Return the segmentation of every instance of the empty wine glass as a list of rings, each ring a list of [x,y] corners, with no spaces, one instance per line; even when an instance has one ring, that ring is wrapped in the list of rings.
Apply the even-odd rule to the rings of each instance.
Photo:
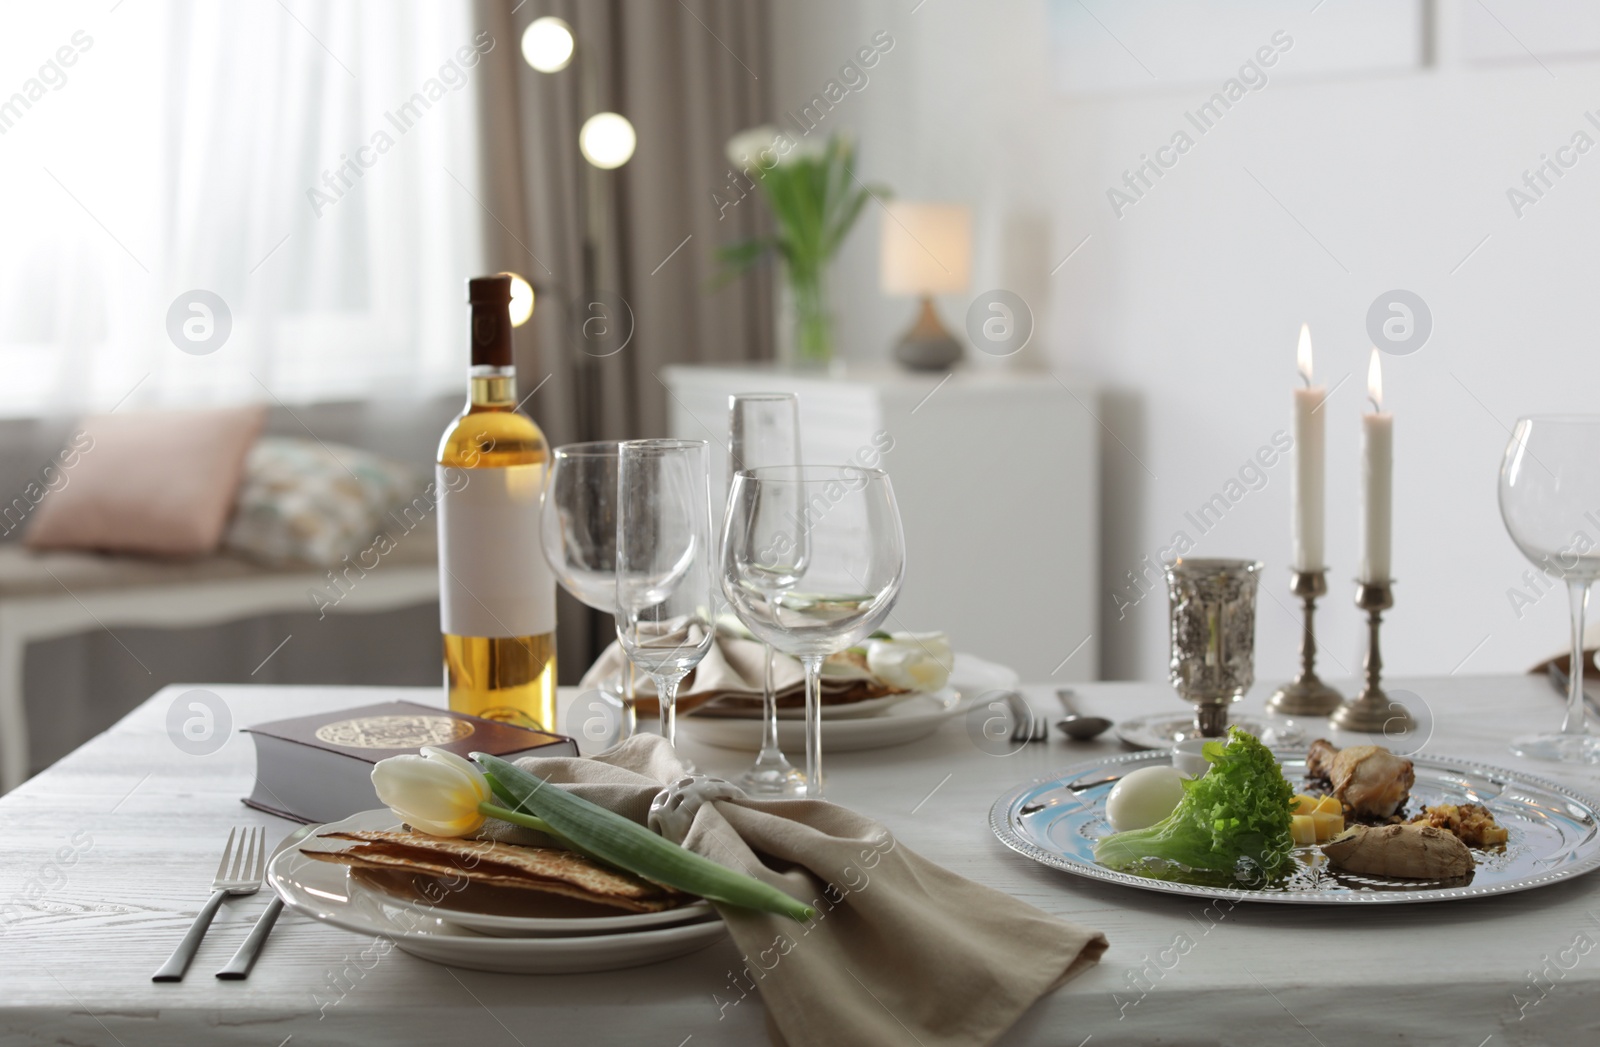
[[[715,614],[709,517],[708,446],[705,441],[667,440],[624,441],[619,449],[616,538],[615,617],[619,641],[631,662],[655,681],[661,709],[662,735],[675,744],[675,706],[678,684],[704,657],[712,643]]]
[[[735,475],[726,513],[721,564],[721,587],[739,620],[759,639],[800,659],[805,668],[806,762],[807,796],[822,796],[820,705],[820,677],[823,658],[861,642],[888,616],[900,592],[905,568],[904,534],[891,485],[884,471],[857,467],[800,465],[739,470]]]
[[[561,586],[586,605],[611,617],[616,611],[616,557],[619,442],[597,441],[555,447],[544,483],[540,538],[544,554]],[[636,727],[632,665],[624,667],[617,685],[621,707],[618,729],[606,741],[619,743],[632,735]]]
[[[801,462],[797,395],[790,393],[761,393],[730,395],[729,489],[738,470],[781,465],[797,466]],[[773,680],[775,651],[770,644],[765,646],[761,748],[753,765],[736,782],[750,792],[769,795],[802,795],[805,790],[805,777],[788,761],[779,744],[776,699]],[[799,510],[799,486],[791,486],[795,504],[788,509]]]
[[[1508,445],[1499,476],[1499,506],[1505,526],[1517,548],[1542,571],[1567,583],[1571,618],[1572,665],[1566,715],[1560,732],[1520,736],[1512,740],[1511,752],[1528,758],[1586,764],[1600,763],[1600,739],[1588,732],[1585,722],[1583,652],[1585,611],[1591,585],[1600,574],[1600,543],[1593,534],[1589,515],[1600,502],[1600,416],[1546,416],[1519,419]]]

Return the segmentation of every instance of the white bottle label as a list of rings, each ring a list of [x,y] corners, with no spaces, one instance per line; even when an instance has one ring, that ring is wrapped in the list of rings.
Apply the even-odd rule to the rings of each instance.
[[[542,554],[539,531],[540,496],[545,466],[537,464],[482,468],[437,467],[441,627],[445,634],[481,637],[516,637],[541,635],[555,630],[555,579]]]

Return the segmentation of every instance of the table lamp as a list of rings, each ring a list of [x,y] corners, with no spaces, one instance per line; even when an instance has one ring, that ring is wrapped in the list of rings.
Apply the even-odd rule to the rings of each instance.
[[[946,370],[962,358],[963,347],[939,319],[931,295],[965,291],[969,284],[971,249],[971,211],[963,204],[891,201],[882,224],[880,263],[880,286],[885,294],[921,296],[919,317],[894,347],[894,356],[903,366],[915,370]]]

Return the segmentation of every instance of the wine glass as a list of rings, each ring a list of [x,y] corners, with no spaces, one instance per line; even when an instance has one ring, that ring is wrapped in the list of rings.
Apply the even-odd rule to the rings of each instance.
[[[729,490],[738,470],[780,465],[801,464],[797,395],[790,393],[762,393],[730,395]],[[766,644],[763,686],[762,744],[753,766],[737,779],[738,784],[753,793],[769,795],[803,795],[805,790],[805,777],[789,763],[779,744],[776,699],[773,681],[775,651],[770,644]],[[798,486],[791,488],[794,504],[784,511],[799,510]]]
[[[704,657],[712,643],[715,614],[709,517],[708,446],[705,441],[671,440],[625,440],[619,447],[616,532],[615,617],[619,641],[630,661],[655,681],[661,709],[662,735],[675,745],[675,703],[678,684]]]
[[[1591,585],[1600,574],[1600,545],[1591,535],[1590,512],[1600,504],[1600,416],[1545,416],[1519,419],[1507,447],[1499,478],[1499,506],[1504,523],[1516,547],[1543,572],[1566,581],[1571,615],[1572,670],[1569,675],[1568,709],[1560,732],[1527,735],[1512,739],[1511,752],[1529,758],[1573,763],[1600,764],[1600,739],[1587,731],[1583,698],[1585,609]]]
[[[553,450],[542,493],[541,544],[546,559],[563,588],[586,605],[609,616],[616,612],[616,557],[619,442],[597,441],[559,446]],[[612,740],[620,742],[631,736],[637,727],[631,664],[623,669],[618,686],[622,707],[619,727]]]
[[[784,465],[742,470],[735,473],[726,514],[721,565],[721,587],[738,618],[752,633],[775,648],[799,658],[805,668],[806,764],[807,796],[822,796],[820,709],[820,677],[823,658],[863,641],[889,615],[904,579],[905,553],[901,522],[889,478],[882,470],[845,466]]]

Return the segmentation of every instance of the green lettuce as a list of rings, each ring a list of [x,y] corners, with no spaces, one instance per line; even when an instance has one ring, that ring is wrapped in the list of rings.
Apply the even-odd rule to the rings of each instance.
[[[1184,795],[1170,816],[1148,828],[1117,833],[1099,840],[1094,853],[1097,863],[1118,870],[1133,870],[1167,878],[1191,871],[1214,883],[1244,880],[1250,886],[1265,886],[1288,872],[1293,867],[1290,804],[1294,793],[1272,752],[1255,737],[1235,725],[1226,742],[1215,740],[1204,745],[1203,755],[1213,765],[1205,776],[1183,782]],[[1161,863],[1176,863],[1180,870],[1167,870]]]

